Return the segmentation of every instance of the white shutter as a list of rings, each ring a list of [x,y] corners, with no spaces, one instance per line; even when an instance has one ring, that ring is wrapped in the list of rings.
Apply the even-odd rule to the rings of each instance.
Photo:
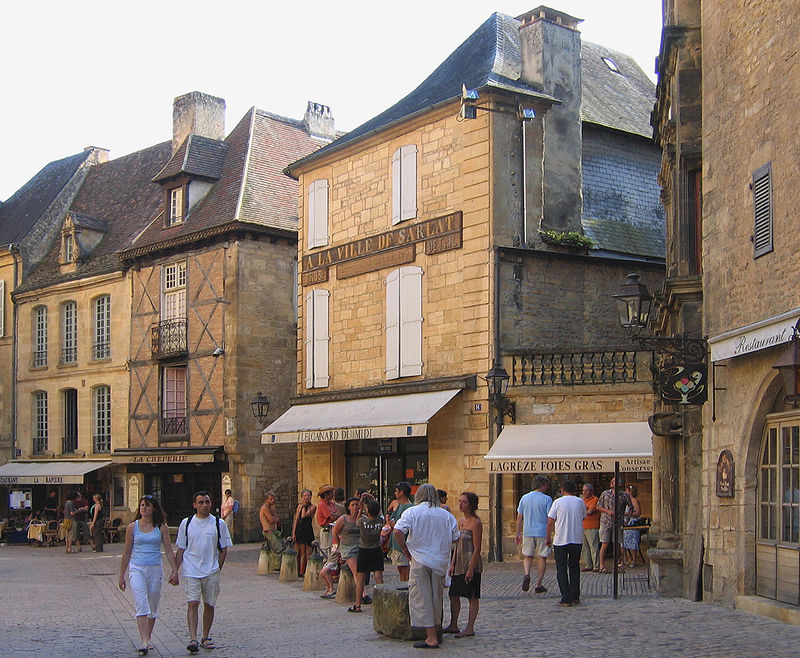
[[[314,387],[327,387],[329,378],[328,352],[329,342],[329,290],[313,290],[314,300]]]
[[[420,375],[422,370],[422,270],[418,267],[404,267],[399,269],[400,281],[400,377]]]
[[[417,186],[417,149],[416,145],[408,145],[401,148],[401,179],[400,183],[401,195],[400,203],[401,207],[400,219],[403,220],[411,219],[417,216],[416,196]]]
[[[395,270],[386,277],[386,379],[397,379],[400,375],[400,283],[399,270]]]
[[[392,224],[398,224],[401,220],[401,153],[402,149],[398,149],[392,156]]]
[[[320,179],[312,182],[309,188],[308,194],[309,198],[308,247],[312,248],[328,244],[328,183],[327,179]]]
[[[307,389],[313,388],[314,384],[314,343],[313,339],[314,333],[314,299],[313,290],[306,295],[306,309],[304,322],[305,326],[305,380]]]
[[[4,337],[4,326],[5,304],[5,281],[0,278],[0,337]]]

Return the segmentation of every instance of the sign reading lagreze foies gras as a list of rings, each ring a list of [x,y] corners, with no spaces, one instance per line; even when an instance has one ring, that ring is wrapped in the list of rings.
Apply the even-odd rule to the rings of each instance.
[[[590,458],[503,459],[487,460],[487,470],[491,473],[571,473],[594,472],[614,472],[615,466],[615,460],[619,462],[619,472],[629,472],[648,471],[652,470],[652,457],[648,457]]]

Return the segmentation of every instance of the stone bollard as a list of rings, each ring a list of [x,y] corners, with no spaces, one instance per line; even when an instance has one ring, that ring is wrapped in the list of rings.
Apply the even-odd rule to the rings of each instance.
[[[282,559],[281,554],[269,551],[269,573],[272,574],[280,573]]]
[[[294,582],[297,578],[297,554],[291,547],[287,547],[287,549],[282,553],[280,570],[279,581],[284,582]]]
[[[324,561],[322,557],[316,551],[308,559],[302,590],[305,591],[320,591],[325,589],[324,581],[320,578],[319,574],[322,569]]]
[[[270,573],[269,567],[270,561],[270,551],[262,547],[259,553],[258,566],[257,571],[258,575],[266,575]]]
[[[375,631],[390,637],[405,640],[418,639],[425,639],[426,635],[424,628],[411,628],[408,601],[408,590],[399,590],[382,586],[375,586],[373,593],[373,626]]]
[[[351,572],[349,566],[345,563],[340,564],[338,588],[337,586],[336,602],[340,603],[355,602],[355,580],[354,576]]]

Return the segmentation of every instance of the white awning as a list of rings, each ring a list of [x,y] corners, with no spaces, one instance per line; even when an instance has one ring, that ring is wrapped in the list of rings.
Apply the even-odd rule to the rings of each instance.
[[[45,461],[29,462],[13,461],[0,466],[0,484],[9,485],[26,485],[43,484],[48,485],[71,484],[82,484],[87,473],[112,465],[112,461],[61,460],[63,461]]]
[[[262,431],[262,444],[298,442],[321,442],[345,440],[426,436],[428,420],[458,393],[460,389],[308,404],[293,406],[279,418]]]
[[[624,422],[620,423],[511,425],[505,427],[485,457],[487,470],[492,473],[549,473],[614,472],[615,462],[619,460],[620,472],[650,471],[652,467],[652,434],[647,422]]]

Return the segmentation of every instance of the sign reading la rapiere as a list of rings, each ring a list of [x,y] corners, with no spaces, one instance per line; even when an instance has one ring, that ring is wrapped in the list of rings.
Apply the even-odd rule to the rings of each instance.
[[[328,280],[327,267],[402,249],[402,257],[397,259],[375,258],[363,263],[363,267],[353,267],[344,272],[345,276],[351,276],[383,268],[389,260],[393,264],[399,260],[405,262],[414,258],[415,250],[409,248],[418,243],[424,243],[426,254],[433,254],[460,248],[462,244],[462,212],[458,211],[453,213],[372,236],[320,251],[304,255],[302,261],[302,272],[303,286]],[[341,278],[337,270],[337,278]]]

